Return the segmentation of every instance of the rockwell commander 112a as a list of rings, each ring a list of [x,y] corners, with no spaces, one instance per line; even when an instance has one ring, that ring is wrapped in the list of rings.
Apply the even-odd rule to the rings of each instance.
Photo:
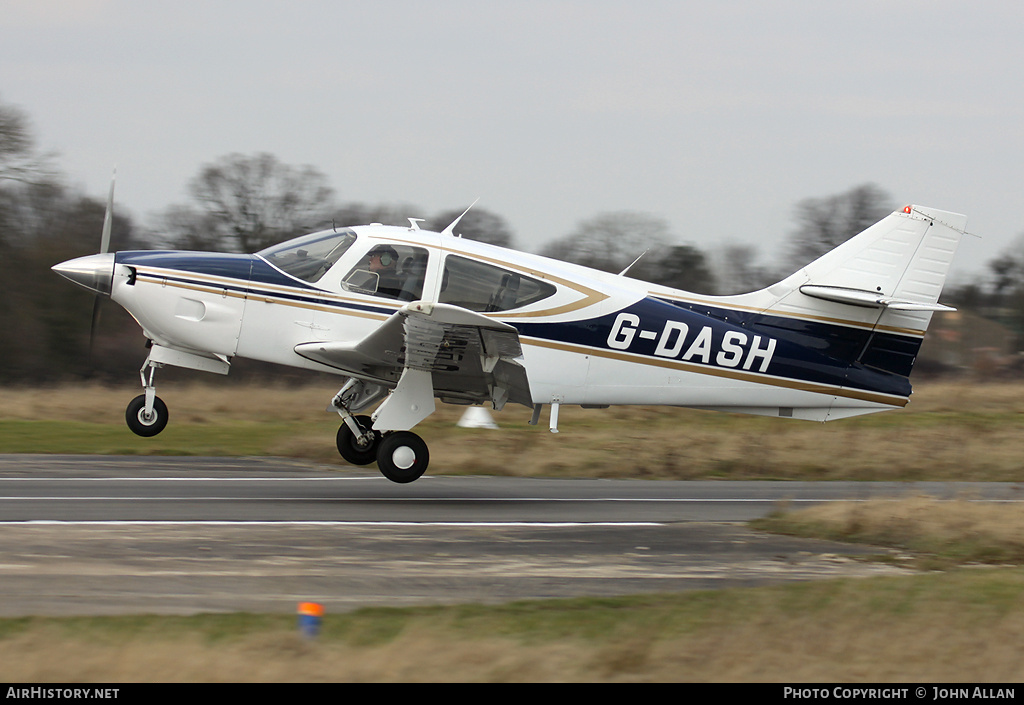
[[[410,430],[435,411],[435,400],[462,405],[490,404],[498,411],[510,402],[530,408],[534,425],[548,405],[550,430],[557,431],[559,406],[669,405],[822,421],[904,407],[912,390],[908,378],[933,311],[952,310],[937,302],[966,223],[965,216],[920,206],[902,208],[773,286],[742,295],[708,297],[461,238],[455,234],[459,219],[439,233],[420,229],[415,218],[407,228],[377,224],[322,230],[249,254],[172,251],[107,251],[110,203],[101,253],[66,261],[52,268],[71,281],[110,297],[133,315],[151,344],[140,374],[144,393],[132,400],[125,413],[128,426],[142,437],[158,434],[168,422],[168,407],[155,395],[154,372],[165,364],[227,375],[235,356],[336,374],[343,378],[328,407],[342,418],[336,441],[341,457],[357,466],[375,463],[394,482],[410,482],[421,476],[429,463],[426,443]]]

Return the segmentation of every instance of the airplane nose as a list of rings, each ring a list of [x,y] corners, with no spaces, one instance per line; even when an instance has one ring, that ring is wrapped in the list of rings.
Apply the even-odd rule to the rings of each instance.
[[[63,262],[53,266],[52,270],[74,283],[101,294],[110,295],[114,268],[114,253],[104,253],[84,256]]]

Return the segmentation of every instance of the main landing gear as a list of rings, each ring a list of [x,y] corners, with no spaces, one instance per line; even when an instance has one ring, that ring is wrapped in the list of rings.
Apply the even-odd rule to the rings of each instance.
[[[345,420],[337,432],[336,442],[339,453],[349,463],[362,466],[376,462],[381,473],[388,479],[397,483],[413,482],[424,474],[429,463],[429,452],[426,444],[418,435],[407,430],[378,431],[373,428],[375,417],[353,414],[351,410],[361,410],[384,396],[388,391],[377,385],[351,380],[335,397],[330,406]],[[163,366],[161,362],[148,360],[139,372],[144,392],[129,403],[125,416],[128,427],[139,436],[150,437],[157,435],[166,427],[169,417],[167,406],[155,393],[154,377],[156,368]],[[396,425],[407,422],[409,418],[403,418]],[[414,399],[413,408],[419,406]],[[382,410],[378,409],[377,418]]]
[[[374,400],[369,397],[380,398],[362,389],[362,383],[350,383],[333,399],[331,408],[337,411],[344,421],[338,430],[336,442],[339,453],[349,463],[362,466],[376,462],[381,473],[388,479],[397,483],[413,482],[424,474],[429,463],[429,452],[426,444],[417,434],[402,430],[380,432],[373,429],[374,420],[369,416],[352,414],[350,409],[358,399],[360,409]]]
[[[340,454],[347,462],[356,465],[369,465],[376,462],[381,473],[388,479],[397,483],[409,483],[419,478],[425,471],[429,462],[429,452],[426,444],[417,434],[407,431],[394,431],[382,433],[372,428],[372,419],[368,416],[350,416],[340,427],[337,434],[337,447]],[[349,424],[350,420],[359,430],[354,432]]]

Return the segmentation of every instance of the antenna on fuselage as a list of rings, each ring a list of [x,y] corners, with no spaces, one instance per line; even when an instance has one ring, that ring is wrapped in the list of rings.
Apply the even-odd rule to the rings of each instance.
[[[416,231],[420,230],[418,223],[425,220],[421,218],[414,218],[410,217],[408,219],[410,223],[410,231]]]
[[[454,236],[454,228],[469,211],[479,200],[478,197],[471,205],[448,226],[442,231],[441,235],[450,235]]]
[[[637,258],[618,274],[618,276],[625,276],[630,269],[644,256],[650,251],[647,249],[637,257]]]

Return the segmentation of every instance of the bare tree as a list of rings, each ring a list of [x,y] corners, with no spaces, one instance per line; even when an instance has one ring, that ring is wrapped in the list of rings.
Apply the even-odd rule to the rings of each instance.
[[[731,242],[718,247],[712,255],[713,266],[720,294],[729,294],[744,293],[757,290],[774,283],[779,277],[765,266],[758,263],[759,251],[755,245]]]
[[[1021,244],[1018,237],[1018,242],[1004,251],[996,258],[989,261],[987,265],[993,276],[992,286],[995,294],[1000,296],[1016,288],[1024,288],[1024,262],[1020,256]]]
[[[213,216],[192,206],[180,205],[171,205],[157,216],[156,230],[149,238],[158,246],[189,250],[215,250],[222,246],[223,237],[220,225]]]
[[[863,184],[842,193],[821,198],[811,198],[800,202],[796,208],[797,230],[790,236],[790,268],[801,267],[854,236],[890,213],[893,209],[891,197],[875,184]]]
[[[209,247],[219,247],[246,252],[254,251],[274,242],[312,230],[329,221],[328,214],[332,207],[333,190],[329,187],[323,174],[310,166],[294,167],[282,163],[273,155],[263,153],[251,156],[230,154],[204,166],[189,184],[189,191],[199,208],[190,210],[190,206],[175,206],[166,211],[164,218],[170,240]]]
[[[709,267],[705,254],[693,245],[673,245],[667,222],[661,218],[633,211],[620,211],[601,214],[581,222],[572,233],[551,243],[541,251],[543,255],[605,271],[618,273],[628,269],[628,277],[698,293],[714,293],[715,278]]]
[[[691,245],[675,245],[666,249],[659,258],[651,260],[646,267],[641,268],[642,260],[633,268],[638,270],[635,274],[631,270],[630,275],[651,282],[695,293],[712,294],[716,293],[716,279],[710,267],[707,256],[699,249]]]
[[[51,181],[57,177],[52,164],[52,154],[41,154],[37,149],[27,115],[15,106],[0,103],[0,182],[9,181],[33,184]]]
[[[541,251],[543,255],[609,272],[622,271],[639,256],[647,252],[641,260],[645,265],[653,259],[659,258],[670,245],[668,223],[660,218],[632,211],[617,211],[598,215],[579,223],[572,233],[549,244]],[[640,270],[631,270],[631,276],[637,276]]]

